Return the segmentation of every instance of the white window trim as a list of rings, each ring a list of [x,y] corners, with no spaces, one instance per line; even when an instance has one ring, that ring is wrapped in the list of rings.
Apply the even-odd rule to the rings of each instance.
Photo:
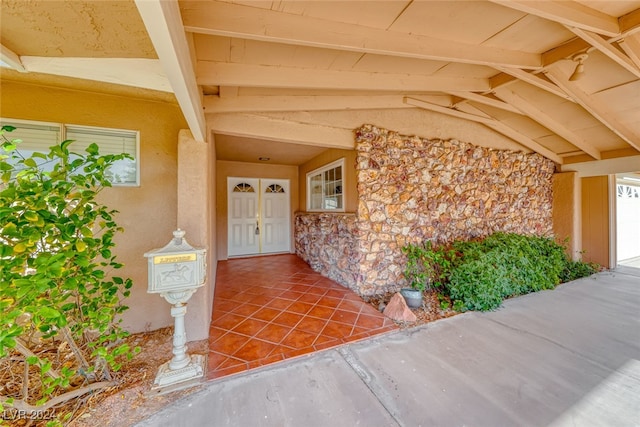
[[[345,161],[344,157],[331,163],[311,171],[306,174],[306,204],[307,212],[336,212],[341,213],[345,212],[346,201],[345,198],[345,182],[346,180]],[[342,208],[338,209],[311,209],[311,188],[310,181],[311,177],[319,174],[323,174],[325,171],[336,168],[336,167],[341,166],[342,174]]]
[[[112,183],[112,187],[140,187],[140,173],[141,169],[140,146],[140,132],[136,130],[104,127],[80,125],[69,123],[61,123],[33,120],[17,119],[6,117],[1,117],[0,121],[21,124],[19,123],[56,127],[60,128],[60,139],[59,143],[66,140],[66,131],[68,126],[80,129],[84,129],[100,131],[130,132],[135,134],[136,141],[135,148],[136,173],[135,182],[123,183]],[[11,133],[4,135],[11,139]]]

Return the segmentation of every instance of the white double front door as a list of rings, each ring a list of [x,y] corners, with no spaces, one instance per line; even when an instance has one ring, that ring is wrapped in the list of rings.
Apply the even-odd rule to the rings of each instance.
[[[290,180],[245,178],[228,177],[228,256],[237,256],[283,252],[290,252]]]

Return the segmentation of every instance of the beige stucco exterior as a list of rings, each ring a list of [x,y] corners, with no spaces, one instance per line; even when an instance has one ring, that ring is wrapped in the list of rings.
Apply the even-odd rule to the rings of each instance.
[[[595,262],[606,268],[611,267],[610,262],[610,220],[609,197],[609,176],[596,176],[596,177],[581,178],[582,195],[581,193],[582,204],[581,202],[582,226],[583,260],[591,262]]]
[[[557,241],[562,244],[567,238],[567,254],[576,260],[581,258],[582,244],[581,197],[581,180],[576,172],[566,172],[564,173],[556,173],[553,177],[553,231]]]
[[[191,340],[207,339],[209,333],[208,329],[212,313],[213,294],[215,285],[217,255],[215,241],[215,209],[208,201],[213,199],[215,186],[215,153],[213,140],[209,142],[196,141],[189,130],[180,130],[178,140],[177,195],[177,226],[186,232],[186,238],[192,246],[207,249],[206,258],[206,280],[204,286],[195,293],[188,302],[188,309],[186,319],[187,337]]]
[[[1,80],[1,117],[9,118],[136,130],[140,130],[140,187],[107,187],[100,196],[102,202],[120,212],[115,219],[125,229],[124,233],[116,236],[115,255],[126,265],[117,274],[133,279],[134,285],[131,296],[125,303],[131,308],[123,314],[123,326],[133,332],[155,329],[173,324],[168,304],[157,295],[147,294],[147,264],[143,254],[150,249],[164,246],[170,239],[177,224],[177,143],[179,130],[187,127],[177,104],[35,85]]]
[[[234,162],[217,160],[216,165],[216,197],[211,200],[216,202],[217,246],[218,259],[223,260],[227,259],[228,220],[227,213],[227,177],[287,179],[290,181],[290,199],[291,239],[290,247],[292,252],[294,251],[293,228],[293,223],[294,213],[299,210],[298,202],[299,198],[298,175],[298,167],[287,165],[276,165],[253,163]]]

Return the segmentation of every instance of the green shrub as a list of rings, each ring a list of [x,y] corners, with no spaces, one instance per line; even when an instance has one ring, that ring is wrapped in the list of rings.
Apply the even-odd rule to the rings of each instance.
[[[429,254],[435,253],[440,256],[434,259],[439,265],[431,270],[439,272],[439,278],[454,304],[454,308],[465,310],[492,310],[498,307],[505,298],[546,289],[552,289],[560,283],[591,275],[598,271],[598,265],[571,261],[567,256],[564,247],[548,237],[527,236],[510,233],[496,233],[482,240],[466,241],[455,241],[450,249],[425,247]]]
[[[565,257],[564,249],[550,238],[501,233],[496,233],[481,241],[457,242],[452,247],[461,254],[459,260],[452,270],[447,287],[452,299],[462,301],[465,308],[472,310],[489,310],[497,308],[504,298],[545,289],[551,289],[560,283],[560,277],[565,265]]]
[[[447,251],[443,248],[434,248],[431,241],[425,241],[424,244],[410,244],[402,248],[403,253],[406,255],[407,259],[404,272],[405,277],[412,288],[424,291],[434,287],[440,287],[447,279],[452,263],[455,259],[455,251]]]
[[[127,155],[99,155],[97,144],[91,144],[84,155],[70,152],[70,139],[52,147],[47,154],[35,153],[26,158],[19,150],[19,140],[9,140],[3,133],[14,130],[9,126],[3,126],[0,132],[0,361],[25,364],[25,372],[21,385],[12,382],[0,396],[0,410],[5,406],[23,407],[30,405],[48,409],[46,401],[63,402],[114,384],[112,372],[118,370],[123,359],[131,357],[134,351],[122,340],[127,334],[119,325],[118,317],[127,307],[121,303],[122,298],[129,296],[132,280],[111,275],[122,266],[112,253],[114,235],[122,230],[113,219],[116,212],[95,200],[101,190],[111,185],[107,178],[109,165]],[[62,420],[70,414],[60,414]]]
[[[591,262],[575,261],[568,260],[566,264],[564,269],[561,274],[561,280],[563,283],[566,282],[571,281],[594,274],[600,270],[600,266],[597,264]]]

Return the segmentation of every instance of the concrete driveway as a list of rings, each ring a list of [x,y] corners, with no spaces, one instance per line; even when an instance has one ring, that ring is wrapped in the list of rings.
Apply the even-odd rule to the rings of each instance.
[[[390,334],[215,382],[142,422],[138,426],[301,426],[492,426],[640,426],[640,270],[626,269],[622,272],[603,273],[563,285],[552,291],[545,291],[509,300],[498,311],[487,313],[467,313],[420,327]]]

